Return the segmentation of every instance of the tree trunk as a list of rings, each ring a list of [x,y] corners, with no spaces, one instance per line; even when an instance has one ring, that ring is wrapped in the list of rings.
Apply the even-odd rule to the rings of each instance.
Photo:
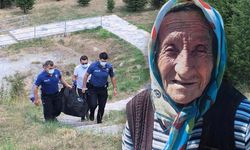
[[[0,9],[3,9],[4,7],[4,0],[0,0]]]

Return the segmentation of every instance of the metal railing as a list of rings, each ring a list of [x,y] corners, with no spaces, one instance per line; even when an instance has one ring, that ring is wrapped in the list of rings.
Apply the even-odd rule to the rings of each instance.
[[[47,24],[37,26],[27,27],[28,23],[24,23],[26,19],[22,19],[19,23],[23,24],[22,25],[18,27],[0,30],[0,46],[4,47],[3,46],[11,44],[16,43],[19,41],[31,39],[41,38],[43,37],[61,34],[63,35],[67,35],[67,33],[84,30],[87,29],[93,29],[102,26],[102,16],[98,17],[96,17],[80,19],[75,20],[65,21]],[[2,20],[0,23],[3,23],[9,21],[7,20]],[[27,18],[23,16],[22,18]]]
[[[23,15],[23,16],[8,18],[9,19],[0,20],[0,34],[6,33],[6,32],[20,28],[24,27],[29,25],[28,17],[27,15]]]

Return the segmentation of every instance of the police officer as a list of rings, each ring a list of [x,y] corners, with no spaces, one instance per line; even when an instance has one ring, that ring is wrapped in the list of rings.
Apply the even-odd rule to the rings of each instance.
[[[73,80],[74,86],[76,86],[77,90],[78,93],[80,97],[84,97],[87,98],[87,96],[82,93],[83,79],[84,76],[87,71],[87,70],[90,65],[88,62],[88,57],[85,55],[84,55],[80,57],[80,63],[79,65],[75,67],[74,72],[74,74],[72,78]],[[84,121],[85,119],[85,115],[81,117],[81,121]],[[86,110],[86,117],[88,117],[88,110]],[[88,103],[88,100],[87,101]]]
[[[41,87],[41,98],[42,100],[44,117],[45,121],[56,121],[56,117],[60,115],[62,106],[62,101],[60,100],[59,93],[59,89],[58,84],[60,80],[62,84],[67,87],[72,88],[62,77],[62,76],[59,70],[57,69],[55,69],[53,61],[49,60],[44,63],[44,71],[43,71],[39,74],[35,83],[34,94],[35,98],[34,103],[35,105],[39,105],[40,101],[38,97],[38,90],[40,85]]]
[[[98,110],[97,119],[97,123],[102,123],[102,118],[104,113],[105,107],[107,101],[108,95],[107,89],[108,85],[108,76],[110,76],[113,86],[114,96],[116,96],[117,92],[116,85],[116,81],[112,65],[113,64],[107,63],[108,58],[108,54],[105,52],[103,52],[99,54],[99,61],[97,61],[91,64],[88,69],[87,72],[84,77],[83,82],[83,93],[85,93],[86,89],[86,83],[89,75],[91,75],[91,77],[89,83],[88,91],[89,93],[90,113],[89,119],[92,121],[94,120],[94,115],[97,104],[99,105]]]

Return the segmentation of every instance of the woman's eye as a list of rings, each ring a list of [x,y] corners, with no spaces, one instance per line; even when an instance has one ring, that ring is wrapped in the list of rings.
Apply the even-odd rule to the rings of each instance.
[[[172,56],[171,57],[179,55],[178,54],[178,49],[176,47],[172,46],[167,46],[164,51],[166,52],[164,53],[168,56]]]
[[[202,45],[198,45],[197,47],[196,45],[195,52],[200,54],[204,54],[208,53],[207,48],[206,46]]]
[[[169,47],[168,45],[165,49],[166,53],[167,52],[175,53],[179,51],[178,50],[175,46],[171,45]]]

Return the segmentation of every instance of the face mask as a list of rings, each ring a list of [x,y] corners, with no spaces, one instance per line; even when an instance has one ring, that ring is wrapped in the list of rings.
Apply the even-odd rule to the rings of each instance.
[[[101,62],[100,60],[100,65],[104,67],[106,67],[104,66],[108,63],[106,62]]]
[[[54,73],[54,69],[49,69],[48,72],[49,74],[53,74]]]
[[[83,69],[84,67],[84,69],[88,67],[88,64],[82,64],[83,65],[81,65]]]

